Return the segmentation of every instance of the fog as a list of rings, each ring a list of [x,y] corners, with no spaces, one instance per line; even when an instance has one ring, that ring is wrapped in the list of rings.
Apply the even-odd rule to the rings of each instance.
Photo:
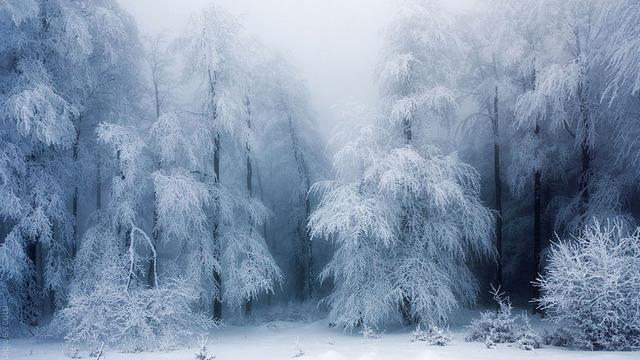
[[[381,31],[394,14],[395,0],[220,0],[214,2],[234,14],[240,16],[248,32],[259,37],[266,45],[283,52],[298,69],[309,88],[321,131],[327,136],[339,120],[340,109],[351,103],[359,103],[370,106],[375,104],[376,94],[374,76],[378,50],[381,45]],[[134,16],[142,32],[153,34],[164,32],[168,35],[179,33],[189,19],[190,15],[211,3],[211,0],[119,0],[122,6]],[[468,9],[475,0],[454,0],[443,2],[450,10]]]
[[[637,0],[0,0],[0,359],[90,359],[380,359],[512,359],[543,353],[546,359],[595,358],[595,351],[608,351],[609,360],[640,359],[640,7]]]

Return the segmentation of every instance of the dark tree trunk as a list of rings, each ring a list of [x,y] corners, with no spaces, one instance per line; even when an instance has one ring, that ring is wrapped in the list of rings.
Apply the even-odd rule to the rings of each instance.
[[[212,300],[212,311],[214,320],[219,321],[222,319],[222,285],[220,272],[214,268],[213,270],[213,279],[216,292]],[[216,198],[214,207],[215,211],[212,223],[212,235],[215,246],[215,251],[214,258],[219,261],[221,252],[219,226],[220,200]],[[217,186],[220,182],[220,162],[221,140],[220,133],[216,131],[214,138],[214,152],[213,156],[214,170],[214,182]],[[217,121],[216,94],[216,73],[208,70],[209,91],[212,120],[213,124]]]
[[[405,323],[409,325],[413,323],[419,321],[412,314],[412,300],[411,296],[403,294],[402,296],[402,300],[400,304],[400,309],[402,317]],[[413,140],[412,121],[412,116],[405,118],[402,122],[402,129],[404,138],[406,145],[411,145]],[[406,229],[406,225],[408,220],[409,214],[407,210],[403,210],[402,219],[401,224],[402,222],[403,233]]]
[[[4,244],[6,236],[5,232],[5,228],[6,226],[4,220],[0,219],[0,246],[2,246]]]
[[[304,185],[303,191],[304,207],[304,216],[298,225],[298,232],[300,244],[297,263],[296,296],[300,301],[304,301],[313,297],[313,256],[311,240],[307,225],[311,210],[310,200],[308,194],[310,187],[310,176],[308,167],[303,153],[301,150],[297,132],[291,116],[288,118],[291,141],[292,141],[293,152],[297,167],[298,172]]]
[[[496,248],[498,256],[497,261],[497,265],[496,280],[497,286],[502,286],[503,281],[502,266],[502,233],[503,221],[502,198],[502,182],[500,170],[500,144],[499,127],[498,88],[496,87],[493,101],[492,120],[492,124],[494,140],[494,170],[495,192],[496,222]]]
[[[29,308],[27,312],[28,316],[27,320],[31,326],[37,326],[39,323],[40,302],[39,275],[39,269],[38,252],[39,243],[36,241],[31,241],[27,246],[27,255],[33,267],[33,273],[27,284],[25,289],[27,293],[27,303]]]
[[[71,245],[70,254],[70,258],[75,258],[78,246],[79,224],[78,210],[79,184],[78,185],[79,180],[76,173],[76,175],[74,178],[74,191],[72,199],[72,214],[74,223],[73,224],[73,236]],[[75,141],[73,147],[73,161],[77,168],[78,162],[80,142],[81,128],[81,123],[82,117],[79,117],[78,122],[76,128],[76,136]]]
[[[591,161],[592,152],[588,140],[586,133],[582,140],[580,148],[581,152],[581,165],[582,165],[579,182],[579,189],[581,193],[582,200],[583,206],[582,211],[584,215],[587,211],[590,201],[590,197],[591,197],[589,185],[590,181]],[[589,124],[585,114],[583,121],[584,121],[585,132],[589,132]],[[590,219],[585,219],[583,220],[587,221]]]
[[[154,188],[153,197],[153,212],[152,235],[152,245],[154,248],[157,246],[159,237],[157,199],[157,193]],[[147,287],[153,288],[157,282],[156,276],[157,260],[156,258],[152,256],[149,265],[147,272]],[[159,120],[161,111],[160,106],[159,91],[157,74],[154,71],[153,79],[155,102],[156,121]],[[156,168],[161,169],[162,165],[159,160]]]
[[[102,207],[102,187],[101,166],[101,158],[98,149],[97,156],[97,162],[96,183],[96,209],[101,211]]]
[[[264,205],[264,190],[261,178],[260,166],[256,166],[256,178],[258,183],[258,187],[260,192],[260,200]],[[262,228],[263,236],[272,253],[275,249],[275,241],[273,244],[269,241],[267,227],[267,222],[263,220]],[[267,305],[271,306],[273,294],[270,291],[267,295]]]
[[[532,273],[530,286],[531,290],[531,300],[539,298],[539,288],[533,285],[533,283],[537,278],[541,267],[540,260],[542,248],[542,240],[541,236],[542,230],[542,207],[541,202],[542,192],[541,173],[539,168],[536,168],[534,172],[534,207],[533,205],[534,213],[533,246],[532,263]],[[538,118],[536,118],[534,130],[534,137],[540,142],[540,127],[538,122]],[[534,67],[532,75],[532,90],[535,90],[536,84],[536,71]],[[536,305],[532,303],[532,312],[536,313],[538,310]]]
[[[412,140],[412,128],[411,119],[404,119],[402,122],[403,134],[405,138],[407,144],[410,144]]]
[[[217,269],[213,269],[213,275],[214,285],[217,290],[217,292],[213,299],[212,307],[213,317],[214,320],[219,321],[222,319],[222,289],[221,274]],[[220,245],[219,222],[220,200],[216,198],[215,213],[212,226],[213,230],[212,234],[215,245],[215,256],[216,260],[220,260],[220,252],[221,250]],[[214,137],[214,180],[215,184],[219,184],[220,180],[219,176],[220,172],[219,166],[220,162],[220,143],[221,141],[219,132]]]
[[[246,152],[246,167],[247,171],[246,178],[246,184],[249,198],[253,198],[252,175],[252,170],[251,149],[248,139],[245,144]],[[245,99],[245,103],[247,114],[247,127],[250,132],[251,130],[251,105],[250,100],[247,96]],[[245,316],[250,316],[252,311],[252,299],[248,299],[245,304]],[[249,231],[253,231],[253,219],[249,218]]]
[[[579,138],[580,153],[581,159],[581,170],[579,178],[578,185],[582,202],[581,215],[584,217],[588,209],[591,195],[590,192],[590,182],[591,162],[593,154],[589,142],[590,138],[591,126],[589,119],[589,106],[587,96],[584,85],[587,76],[585,66],[580,60],[580,82],[577,88],[576,93],[580,103],[579,112],[581,129],[575,133]],[[579,60],[582,53],[582,48],[580,35],[577,31],[575,35],[577,54],[576,59]],[[583,217],[583,221],[589,221]]]
[[[541,191],[542,193],[541,176],[540,171],[536,170],[534,177],[534,226],[533,249],[532,277],[531,290],[531,298],[535,299],[539,298],[539,292],[538,287],[534,286],[533,283],[536,279],[540,270],[540,257],[542,249],[541,228]],[[533,313],[537,313],[537,308],[534,304],[532,308]]]

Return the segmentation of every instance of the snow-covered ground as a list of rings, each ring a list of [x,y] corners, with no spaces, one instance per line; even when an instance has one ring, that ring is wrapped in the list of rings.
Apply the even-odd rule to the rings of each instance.
[[[358,334],[348,335],[337,329],[329,328],[325,320],[307,323],[285,322],[280,321],[254,326],[229,326],[211,333],[208,337],[209,355],[215,355],[215,360],[259,360],[292,359],[301,349],[303,353],[298,359],[305,360],[369,360],[414,359],[421,360],[458,359],[462,360],[477,359],[504,360],[521,359],[543,359],[547,360],[562,359],[596,359],[601,360],[612,359],[640,359],[640,352],[586,352],[550,347],[529,351],[523,351],[514,346],[499,345],[494,349],[487,349],[483,343],[468,343],[464,341],[464,328],[452,329],[454,340],[450,345],[442,347],[412,342],[410,330],[389,332],[375,339],[367,339]],[[59,342],[28,339],[9,340],[7,347],[0,348],[0,360],[19,360],[23,359],[40,360],[69,359],[69,350]],[[102,358],[109,360],[194,360],[199,347],[195,347],[167,352],[139,353],[118,353],[114,351],[107,351]],[[79,353],[84,358],[88,358],[88,353]]]

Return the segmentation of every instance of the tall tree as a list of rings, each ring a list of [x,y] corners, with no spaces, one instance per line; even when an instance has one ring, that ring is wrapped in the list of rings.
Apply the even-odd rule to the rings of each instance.
[[[221,133],[230,127],[234,115],[220,112],[225,111],[225,106],[233,103],[233,99],[228,99],[232,91],[228,89],[233,85],[233,54],[238,25],[233,17],[214,7],[210,7],[192,19],[191,27],[179,42],[184,50],[184,57],[187,62],[186,67],[194,77],[205,83],[205,115],[211,137],[212,150],[213,180],[215,184],[219,184],[221,179],[220,167],[221,147]],[[219,213],[221,209],[220,199],[214,199],[212,222],[212,234],[215,245],[215,261],[220,262],[221,241]],[[215,291],[212,300],[212,312],[214,319],[221,320],[222,308],[221,275],[218,269],[212,268],[214,287]]]
[[[247,60],[253,50],[253,44],[243,37],[236,19],[218,8],[210,6],[194,18],[185,38],[180,41],[183,48],[186,67],[194,79],[204,86],[201,105],[204,112],[196,112],[204,122],[199,135],[209,136],[209,144],[201,148],[199,154],[212,155],[213,161],[211,174],[216,190],[213,200],[211,219],[215,262],[222,266],[212,269],[214,284],[212,311],[215,319],[220,319],[223,295],[227,304],[232,307],[240,307],[264,292],[273,292],[274,287],[282,281],[282,275],[257,228],[262,226],[269,212],[256,198],[238,195],[235,188],[238,164],[250,160],[246,152],[238,159],[236,150],[245,148],[254,135],[247,118],[247,107],[245,103],[251,70]],[[230,164],[227,185],[220,175],[222,167],[227,160]],[[222,142],[225,141],[228,156],[222,157]],[[223,222],[224,212],[232,212],[228,222]],[[251,187],[251,173],[246,174],[247,187]],[[220,274],[220,268],[226,269],[226,273]],[[226,200],[230,206],[224,206]]]
[[[440,126],[447,128],[456,109],[455,96],[447,86],[450,81],[445,54],[451,51],[447,17],[432,2],[412,1],[405,3],[397,22],[390,27],[388,43],[380,74],[381,92],[388,109],[382,127],[349,125],[355,132],[349,132],[345,146],[337,154],[334,162],[342,181],[315,186],[322,196],[318,209],[312,214],[310,224],[313,236],[333,237],[338,245],[335,255],[322,273],[323,278],[333,277],[336,287],[328,299],[331,309],[330,317],[337,323],[347,327],[362,325],[375,326],[383,322],[393,309],[400,309],[405,318],[426,323],[442,323],[453,308],[473,301],[477,291],[472,275],[464,263],[466,256],[492,256],[493,215],[479,200],[478,174],[473,168],[459,161],[455,155],[441,155],[438,149],[425,143],[424,130]]]

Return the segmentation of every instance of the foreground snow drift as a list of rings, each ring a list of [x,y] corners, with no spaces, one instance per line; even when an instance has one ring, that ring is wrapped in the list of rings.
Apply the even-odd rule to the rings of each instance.
[[[209,355],[214,355],[217,360],[225,360],[260,359],[264,360],[281,359],[291,359],[300,354],[299,359],[336,360],[350,359],[365,360],[419,359],[489,359],[493,360],[532,359],[639,359],[640,352],[593,352],[573,351],[561,348],[550,347],[529,351],[524,351],[512,346],[498,344],[495,349],[488,349],[484,344],[475,342],[464,342],[464,328],[457,328],[452,330],[454,338],[451,344],[443,347],[411,342],[410,330],[383,334],[377,339],[366,339],[359,335],[344,334],[341,330],[328,328],[326,320],[310,323],[274,322],[259,326],[231,327],[209,334],[208,347]],[[16,360],[24,359],[41,360],[68,359],[72,351],[59,342],[43,342],[30,339],[9,340],[7,353],[4,346],[0,348],[0,358]],[[169,360],[193,360],[199,348],[196,339],[193,347],[169,352],[139,353],[119,353],[107,351],[102,359],[116,360],[120,359]],[[79,352],[79,357],[88,358],[88,352]]]

